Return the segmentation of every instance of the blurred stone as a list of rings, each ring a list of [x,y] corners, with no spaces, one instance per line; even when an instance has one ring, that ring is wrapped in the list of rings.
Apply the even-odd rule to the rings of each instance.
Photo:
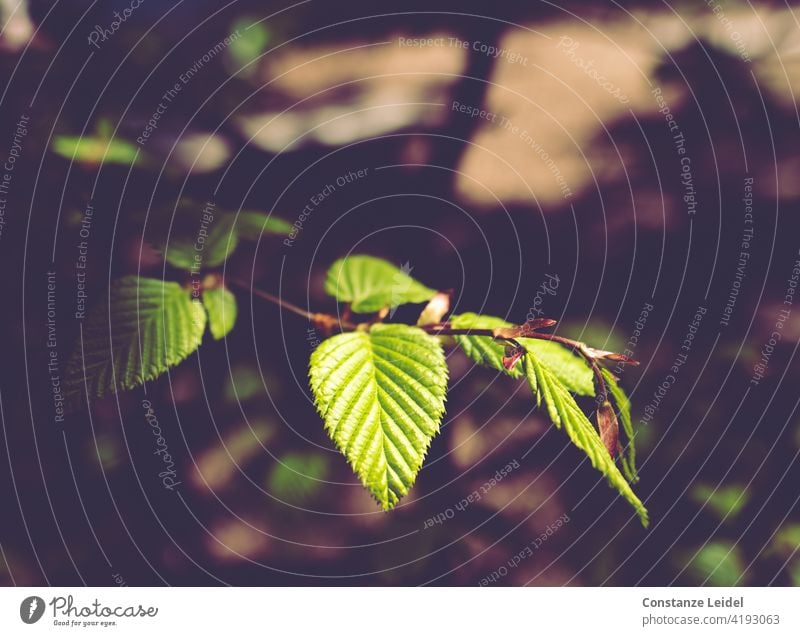
[[[239,116],[236,121],[241,132],[255,145],[269,152],[280,152],[313,142],[335,146],[390,133],[409,126],[432,127],[442,123],[449,114],[448,94],[450,86],[458,80],[465,67],[466,53],[458,47],[400,47],[396,38],[386,43],[356,46],[330,45],[306,48],[296,47],[270,55],[264,66],[265,87],[279,95],[289,107],[284,110],[271,108],[261,112]],[[447,38],[444,34],[436,34],[429,37]]]
[[[197,455],[190,478],[192,485],[199,490],[217,492],[232,484],[237,473],[251,460],[265,453],[263,445],[272,435],[274,428],[266,421],[257,421],[250,424],[243,424],[227,434],[223,440]]]
[[[255,559],[264,555],[269,545],[269,539],[265,531],[261,529],[257,529],[258,525],[241,519],[230,518],[217,523],[211,530],[211,535],[206,540],[207,549],[210,555],[221,561],[241,562],[242,558]]]
[[[484,105],[474,104],[490,113],[465,152],[460,167],[462,174],[457,182],[457,192],[471,203],[494,206],[496,199],[547,205],[566,204],[595,181],[606,182],[624,178],[624,165],[616,154],[607,129],[631,111],[653,114],[658,109],[649,82],[664,53],[643,26],[630,19],[597,24],[563,20],[536,26],[538,34],[526,29],[512,29],[500,40],[498,48],[513,53],[514,57],[497,59]]]
[[[500,448],[506,455],[509,448],[515,447],[522,448],[532,440],[543,434],[546,429],[544,420],[539,417],[528,417],[522,420],[501,416],[493,418],[490,422],[480,425],[467,412],[450,423],[448,430],[448,439],[451,461],[456,468],[464,470],[490,456]]]
[[[215,171],[221,168],[229,161],[231,154],[228,142],[221,136],[216,134],[203,132],[186,133],[176,142],[169,158],[170,169],[178,172],[190,174],[202,174]]]

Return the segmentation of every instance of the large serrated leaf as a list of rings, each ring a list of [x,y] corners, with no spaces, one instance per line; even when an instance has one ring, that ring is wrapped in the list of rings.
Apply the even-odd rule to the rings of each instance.
[[[448,372],[443,351],[438,340],[415,326],[375,324],[368,330],[336,335],[324,341],[311,355],[310,382],[316,405],[325,422],[326,430],[339,449],[344,454],[363,483],[385,510],[391,509],[411,488],[420,469],[432,438],[437,434],[444,409]]]
[[[370,313],[408,303],[421,303],[429,300],[438,292],[423,285],[411,277],[404,271],[385,260],[365,255],[353,255],[338,260],[329,268],[325,284],[326,292],[341,302],[350,302],[352,310],[358,313]]]
[[[214,339],[219,340],[225,337],[231,330],[235,323],[237,315],[237,309],[236,298],[230,291],[223,287],[216,287],[218,288],[203,290],[202,301],[208,315],[209,327],[211,333]]]
[[[533,392],[545,403],[549,416],[556,426],[564,429],[571,441],[579,448],[585,452],[594,467],[606,477],[610,486],[614,488],[631,504],[645,528],[649,522],[647,510],[633,491],[604,446],[597,431],[581,410],[566,387],[530,350],[524,357],[524,365],[527,378]]]
[[[200,303],[191,299],[189,292],[176,283],[134,276],[127,276],[114,282],[108,303],[102,303],[89,313],[83,332],[83,356],[79,345],[67,366],[65,380],[67,396],[72,399],[84,393],[84,372],[89,396],[93,397],[120,390],[128,390],[157,377],[186,358],[200,345],[206,322],[206,313]]]

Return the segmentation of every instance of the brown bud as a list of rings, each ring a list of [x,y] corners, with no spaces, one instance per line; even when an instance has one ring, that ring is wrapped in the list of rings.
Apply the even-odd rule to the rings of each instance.
[[[599,408],[597,412],[597,418],[599,431],[601,440],[611,457],[615,457],[619,447],[619,427],[617,418],[613,408],[609,402],[605,401]]]
[[[505,355],[502,360],[504,366],[507,370],[511,370],[517,363],[525,353],[525,349],[520,346],[508,345],[505,350]]]

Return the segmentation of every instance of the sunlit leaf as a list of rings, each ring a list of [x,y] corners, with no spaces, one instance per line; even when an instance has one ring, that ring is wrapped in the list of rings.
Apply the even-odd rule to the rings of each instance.
[[[438,340],[414,326],[375,324],[370,330],[340,334],[326,340],[313,351],[310,366],[310,379],[316,405],[325,422],[327,432],[348,460],[363,483],[385,510],[394,507],[413,485],[433,437],[437,434],[443,413],[448,373],[443,351]]]
[[[200,303],[192,300],[189,292],[177,283],[133,276],[128,276],[116,281],[111,288],[109,301],[96,306],[88,315],[83,331],[83,356],[79,345],[68,364],[65,375],[67,392],[82,396],[84,389],[84,372],[89,396],[101,396],[109,392],[130,389],[157,377],[186,358],[200,345],[206,322],[206,313]]]
[[[208,315],[209,324],[209,328],[214,339],[219,340],[225,337],[231,330],[235,324],[237,315],[237,305],[235,296],[228,290],[221,286],[211,289],[207,289],[203,291],[202,298],[203,303]]]
[[[325,287],[326,292],[335,297],[338,301],[350,303],[352,310],[358,313],[370,313],[408,303],[421,303],[429,300],[438,292],[423,285],[408,275],[409,268],[401,269],[382,259],[364,255],[353,255],[336,261],[328,271]]]
[[[631,488],[605,447],[597,431],[577,404],[565,385],[551,372],[545,363],[539,360],[534,353],[529,351],[525,358],[524,365],[527,379],[532,390],[545,405],[550,418],[556,426],[564,429],[571,441],[587,455],[593,466],[606,477],[611,487],[616,489],[633,507],[643,525],[647,526],[649,521],[647,510]]]

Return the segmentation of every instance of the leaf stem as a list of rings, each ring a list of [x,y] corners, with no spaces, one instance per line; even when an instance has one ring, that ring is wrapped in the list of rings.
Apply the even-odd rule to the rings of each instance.
[[[357,325],[353,324],[346,320],[340,320],[330,314],[316,313],[309,312],[294,304],[282,298],[255,287],[243,280],[235,277],[227,277],[225,280],[260,298],[267,300],[292,313],[305,318],[316,325],[327,329],[343,331],[352,331],[357,329]]]

